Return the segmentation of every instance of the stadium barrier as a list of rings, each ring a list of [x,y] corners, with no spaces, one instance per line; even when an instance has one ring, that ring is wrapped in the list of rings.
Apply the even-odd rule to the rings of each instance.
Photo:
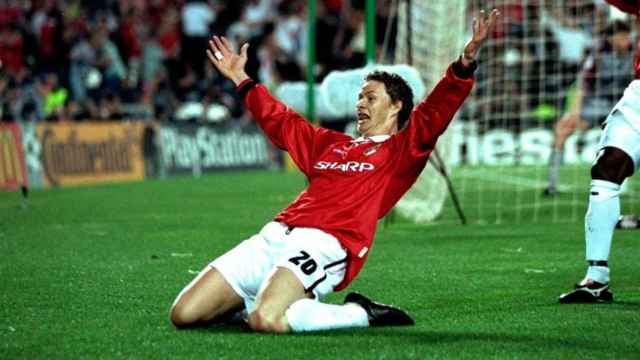
[[[190,174],[197,176],[203,173],[232,169],[266,168],[273,165],[277,156],[262,133],[257,130],[229,130],[220,126],[193,124],[189,123],[164,125],[142,122],[85,122],[81,123],[51,123],[41,124],[21,123],[24,152],[23,161],[25,170],[22,174],[32,187],[70,186],[108,182],[139,181],[148,178]]]
[[[190,124],[177,124],[159,127],[159,143],[161,150],[161,160],[163,171],[170,175],[192,173],[195,177],[203,173],[231,169],[267,168],[274,163],[272,149],[264,135],[257,130],[249,130],[225,129],[219,126]]]
[[[123,123],[117,122],[84,122],[82,123],[50,123],[33,125],[28,123],[23,124],[25,156],[31,184],[35,187],[67,186],[99,183],[142,180],[144,176],[144,165],[141,148],[141,141],[145,124],[134,122]]]
[[[553,130],[543,127],[530,127],[517,131],[506,128],[499,128],[482,131],[478,122],[468,121],[457,121],[452,123],[449,131],[451,136],[448,146],[448,165],[453,166],[473,165],[502,166],[532,165],[547,166],[553,142]],[[566,139],[563,164],[591,164],[597,152],[601,129],[596,127],[582,132],[576,132]]]
[[[15,190],[22,186],[26,187],[28,183],[25,160],[21,138],[21,131],[19,126],[13,122],[6,124],[0,124],[0,189]]]

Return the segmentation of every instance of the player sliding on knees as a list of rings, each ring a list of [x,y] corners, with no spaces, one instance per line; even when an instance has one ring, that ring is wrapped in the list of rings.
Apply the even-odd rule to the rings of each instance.
[[[635,66],[635,79],[628,85],[622,97],[607,116],[602,134],[596,159],[591,169],[591,183],[588,209],[585,218],[586,258],[588,266],[585,278],[571,291],[561,295],[559,299],[561,303],[582,303],[609,302],[613,300],[613,295],[609,289],[610,273],[608,263],[614,229],[620,215],[620,187],[624,180],[632,175],[640,165],[640,42],[636,45]],[[640,22],[640,0],[605,0],[623,11],[636,16],[636,21]]]
[[[425,166],[438,138],[444,131],[472,89],[476,54],[492,30],[499,14],[495,9],[488,17],[482,11],[473,24],[473,34],[459,59],[451,64],[444,77],[427,97],[414,108],[412,91],[402,77],[377,70],[367,75],[358,97],[356,112],[359,137],[355,139],[342,133],[315,127],[275,98],[260,84],[246,75],[247,43],[236,53],[224,37],[213,36],[207,53],[208,58],[221,74],[233,82],[248,109],[273,144],[289,153],[295,163],[308,179],[309,185],[294,201],[256,234],[213,261],[178,295],[171,309],[170,318],[176,327],[204,326],[244,309],[247,325],[255,331],[283,333],[372,326],[413,325],[413,319],[399,308],[374,302],[359,293],[348,293],[342,306],[319,302],[330,292],[344,290],[358,274],[370,253],[377,223],[413,184]]]

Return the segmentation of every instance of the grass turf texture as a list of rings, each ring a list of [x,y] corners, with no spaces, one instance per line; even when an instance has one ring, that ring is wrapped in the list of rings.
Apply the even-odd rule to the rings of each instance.
[[[447,207],[443,221],[434,225],[415,225],[399,220],[387,228],[380,227],[373,251],[363,272],[348,290],[357,290],[380,301],[396,304],[409,311],[418,323],[415,327],[363,329],[296,335],[256,335],[234,328],[213,327],[199,330],[177,331],[168,322],[168,308],[178,292],[212,259],[254,233],[305,186],[301,175],[272,172],[220,173],[198,179],[184,178],[138,183],[32,191],[27,209],[19,209],[19,194],[0,192],[0,358],[277,358],[637,358],[640,353],[640,285],[638,260],[640,231],[616,231],[612,254],[613,290],[617,301],[607,305],[559,305],[556,297],[584,275],[583,221],[552,223],[550,209],[558,205],[560,213],[569,211],[570,202],[543,200],[538,223],[505,222],[495,225],[455,225],[455,212]],[[504,185],[482,195],[489,201],[499,196],[516,196]],[[466,191],[462,202],[476,202],[472,190]],[[328,297],[329,302],[341,303],[345,292]],[[531,209],[524,207],[521,219],[532,219]]]

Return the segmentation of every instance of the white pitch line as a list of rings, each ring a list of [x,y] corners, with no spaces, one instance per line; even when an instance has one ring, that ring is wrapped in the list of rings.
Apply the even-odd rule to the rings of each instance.
[[[546,181],[530,180],[532,179],[512,175],[508,175],[500,172],[499,173],[488,171],[483,169],[481,170],[476,170],[472,172],[456,171],[454,176],[462,178],[483,180],[498,183],[502,183],[519,186],[532,189],[543,189],[547,185]],[[588,189],[588,183],[584,186],[570,185],[558,185],[558,192],[569,192],[578,191],[584,189]],[[640,196],[640,190],[630,189],[623,193],[623,195],[635,196]]]
[[[535,189],[541,189],[546,186],[546,182],[534,180],[527,178],[499,173],[481,170],[474,173],[456,172],[454,176],[458,177],[485,180],[491,181],[497,183],[502,183]],[[560,191],[577,190],[581,188],[577,186],[562,185],[558,187]]]

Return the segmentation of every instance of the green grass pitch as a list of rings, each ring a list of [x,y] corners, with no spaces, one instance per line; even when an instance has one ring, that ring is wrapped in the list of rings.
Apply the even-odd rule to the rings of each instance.
[[[257,335],[234,328],[213,327],[199,330],[177,331],[168,322],[168,310],[176,295],[208,262],[244,238],[253,234],[305,186],[301,175],[272,172],[217,173],[197,179],[181,178],[135,183],[32,191],[27,209],[21,209],[18,193],[0,192],[0,359],[29,358],[105,358],[310,359],[543,358],[640,358],[640,231],[616,231],[611,260],[615,303],[604,305],[559,305],[556,297],[584,275],[583,202],[580,198],[576,211],[570,194],[557,200],[542,200],[535,209],[524,205],[512,219],[507,214],[498,221],[473,221],[467,227],[456,224],[455,214],[449,204],[440,222],[430,225],[415,225],[399,220],[387,228],[380,227],[370,259],[359,278],[349,287],[383,302],[394,303],[409,311],[418,322],[414,327],[365,329],[294,335]],[[495,203],[496,197],[530,196],[498,185],[476,193],[474,185],[488,177],[471,172],[456,175],[456,184],[467,184],[460,194],[471,221],[480,202]],[[554,214],[579,213],[568,221],[552,222]],[[345,292],[331,295],[327,301],[341,304]],[[585,201],[587,187],[575,185]]]

